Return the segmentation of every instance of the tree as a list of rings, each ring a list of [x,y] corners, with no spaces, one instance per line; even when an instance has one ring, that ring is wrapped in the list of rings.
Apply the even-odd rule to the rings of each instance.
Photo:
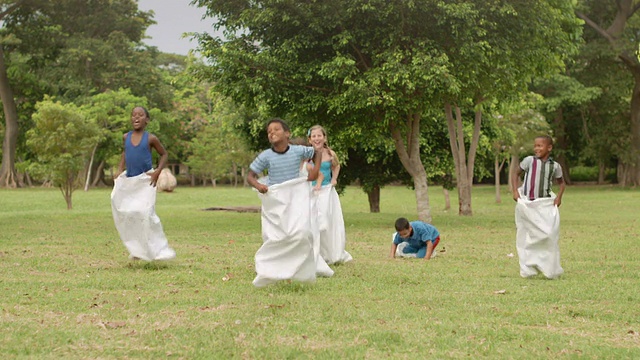
[[[72,192],[81,185],[81,174],[90,151],[100,136],[100,131],[94,122],[87,120],[79,108],[72,104],[62,104],[58,102],[54,102],[50,99],[46,99],[36,105],[37,112],[33,115],[35,126],[27,132],[27,144],[33,148],[37,161],[31,165],[32,172],[50,181],[61,190],[67,205],[67,209],[72,209]]]
[[[540,102],[540,109],[548,119],[554,132],[555,138],[553,156],[555,160],[562,166],[564,180],[567,184],[571,184],[570,168],[566,154],[568,152],[569,136],[571,132],[575,136],[585,136],[583,129],[581,116],[579,114],[585,111],[588,104],[601,95],[602,91],[599,87],[589,87],[585,86],[573,77],[558,74],[546,79],[537,79],[534,86],[535,90],[543,96],[544,100]],[[578,125],[573,127],[574,131],[570,131],[568,125],[568,120],[566,115],[571,109],[575,109],[573,119],[578,121]],[[578,139],[574,139],[574,143],[579,142]]]
[[[5,59],[5,44],[12,39],[3,33],[0,33],[0,98],[3,106],[5,123],[4,136],[2,151],[2,163],[0,166],[0,186],[5,187],[17,187],[15,162],[18,132],[18,118],[17,107],[15,103],[14,94],[10,84],[7,72],[7,65]],[[9,2],[3,1],[0,4],[0,22],[4,22],[6,17],[17,10],[22,1]]]
[[[170,105],[170,93],[167,86],[161,83],[160,69],[154,66],[153,59],[157,54],[157,50],[143,48],[138,46],[147,27],[152,24],[151,13],[139,11],[135,0],[62,0],[53,2],[45,0],[0,1],[2,27],[0,34],[0,94],[5,112],[5,130],[3,148],[3,161],[0,170],[0,186],[16,186],[15,175],[15,151],[17,146],[19,125],[14,96],[18,93],[28,94],[31,84],[20,82],[17,78],[22,72],[6,75],[6,71],[17,60],[27,59],[25,71],[36,74],[47,88],[47,93],[56,95],[59,100],[73,101],[98,93],[123,87],[131,88],[135,94],[142,94],[152,100],[153,106],[168,109]],[[42,98],[40,94],[31,94],[33,104]]]
[[[335,0],[308,3],[291,0],[272,2],[267,0],[248,2],[241,0],[224,1],[198,0],[194,4],[208,7],[208,15],[217,18],[216,26],[226,29],[226,40],[215,39],[205,34],[199,36],[201,50],[213,63],[211,74],[221,92],[244,104],[264,103],[276,115],[290,114],[295,117],[315,117],[322,125],[354,123],[393,139],[398,158],[412,178],[416,196],[418,219],[431,222],[426,170],[421,159],[420,142],[422,115],[431,107],[479,106],[481,99],[500,96],[525,85],[532,74],[560,64],[559,57],[570,49],[569,34],[561,27],[571,23],[574,11],[563,1],[521,1],[490,3],[471,1],[448,3],[432,0],[393,2],[383,0],[346,2]],[[473,169],[458,172],[458,181],[468,181]],[[471,150],[467,164],[472,163],[475,153]],[[480,91],[493,87],[498,89],[487,93]],[[470,200],[470,192],[465,190],[464,195]]]
[[[621,185],[631,185],[636,186],[640,185],[640,60],[638,56],[638,47],[637,36],[640,26],[637,16],[633,16],[640,10],[640,3],[634,0],[617,0],[613,1],[589,0],[584,0],[576,13],[578,17],[584,20],[588,28],[597,33],[597,40],[592,36],[587,39],[595,42],[604,41],[609,45],[612,57],[617,57],[624,65],[634,82],[630,99],[630,147],[627,156],[621,158],[621,170],[618,175],[618,180]]]
[[[237,125],[243,121],[243,109],[235,106],[230,100],[218,95],[214,99],[214,103],[212,115],[213,119],[204,125],[192,141],[192,152],[187,161],[192,173],[205,179],[210,179],[215,186],[217,178],[228,177],[235,186],[237,186],[239,177],[249,165],[255,154],[248,150],[247,144],[237,130]]]
[[[510,101],[527,92],[527,86],[533,77],[551,74],[563,69],[563,58],[577,50],[577,40],[580,33],[579,22],[573,15],[573,7],[569,1],[539,1],[458,2],[441,5],[442,16],[439,21],[441,27],[447,35],[442,45],[448,57],[454,60],[448,71],[456,80],[457,87],[444,89],[441,94],[449,131],[451,150],[454,158],[459,198],[459,215],[472,215],[471,196],[475,161],[484,109],[496,101]],[[466,113],[472,114],[473,131],[468,146],[465,141],[464,120]]]
[[[129,90],[121,89],[117,91],[109,91],[86,98],[81,107],[82,111],[86,114],[87,119],[94,122],[100,130],[101,135],[97,140],[92,149],[90,163],[87,170],[87,183],[92,178],[94,179],[93,184],[97,184],[99,180],[104,180],[104,171],[105,167],[118,165],[123,148],[122,134],[130,130],[130,121],[131,111],[137,106],[147,106],[147,102],[146,98],[135,97]]]

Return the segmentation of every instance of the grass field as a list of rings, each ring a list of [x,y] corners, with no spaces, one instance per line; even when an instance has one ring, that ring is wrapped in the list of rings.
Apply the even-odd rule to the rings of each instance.
[[[262,289],[252,287],[254,255],[261,243],[259,214],[201,211],[206,207],[260,205],[256,194],[247,188],[178,188],[175,193],[158,195],[157,212],[178,258],[170,263],[130,262],[112,222],[108,189],[74,192],[74,210],[67,211],[61,192],[51,189],[0,190],[0,353],[3,359],[37,358],[92,359],[160,358],[193,359],[370,359],[468,358],[533,359],[547,358],[640,359],[640,257],[638,249],[640,191],[610,187],[568,187],[561,209],[561,255],[565,274],[559,280],[520,279],[515,246],[514,203],[505,192],[503,204],[494,203],[492,187],[474,187],[473,217],[457,216],[457,199],[452,192],[453,211],[443,212],[442,188],[430,188],[433,222],[442,234],[439,256],[432,261],[388,259],[393,222],[399,216],[415,217],[415,201],[411,189],[391,186],[382,190],[381,214],[369,214],[365,193],[352,186],[341,199],[347,231],[347,249],[356,260],[334,268],[336,275],[312,285],[278,284]]]

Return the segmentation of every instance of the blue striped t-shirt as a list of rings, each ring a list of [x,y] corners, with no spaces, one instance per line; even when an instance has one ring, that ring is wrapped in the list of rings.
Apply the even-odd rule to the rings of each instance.
[[[300,145],[289,145],[288,149],[283,153],[278,153],[270,149],[265,150],[257,156],[255,160],[250,164],[250,169],[257,174],[261,174],[264,170],[268,170],[268,186],[282,183],[286,181],[294,179],[300,176],[300,168],[302,160],[311,159],[314,155],[314,148]]]

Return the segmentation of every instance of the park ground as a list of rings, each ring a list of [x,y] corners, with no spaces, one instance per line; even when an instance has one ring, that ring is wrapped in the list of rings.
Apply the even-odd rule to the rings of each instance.
[[[638,218],[640,191],[609,186],[569,186],[561,207],[561,256],[565,274],[558,280],[520,279],[515,244],[514,203],[505,191],[502,204],[495,203],[493,187],[478,186],[473,189],[473,217],[457,216],[457,198],[452,191],[453,210],[443,211],[444,198],[440,187],[429,188],[433,222],[442,234],[438,257],[431,261],[388,259],[393,222],[399,216],[414,217],[416,209],[412,190],[402,187],[387,187],[382,190],[380,213],[370,214],[365,194],[358,188],[348,186],[342,200],[351,263],[333,267],[336,274],[310,285],[281,283],[262,289],[252,287],[254,255],[261,243],[259,213],[201,210],[213,206],[259,206],[257,195],[249,188],[177,188],[174,193],[159,193],[156,209],[178,259],[165,263],[131,262],[114,228],[107,188],[74,192],[74,209],[68,211],[60,191],[53,189],[0,189],[0,354],[3,358],[128,359],[143,358],[208,359],[359,359],[474,358],[523,359],[557,358],[640,359],[639,253],[640,224]]]

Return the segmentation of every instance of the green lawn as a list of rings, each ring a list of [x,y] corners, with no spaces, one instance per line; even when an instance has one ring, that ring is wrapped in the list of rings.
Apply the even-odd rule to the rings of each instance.
[[[433,222],[442,234],[439,256],[432,261],[388,259],[393,223],[399,215],[414,219],[416,211],[412,190],[392,186],[382,190],[381,214],[369,214],[365,193],[352,186],[341,199],[347,231],[347,249],[356,260],[334,268],[336,274],[313,285],[279,284],[262,289],[252,287],[254,255],[261,243],[259,214],[203,211],[205,207],[259,205],[257,195],[247,188],[178,188],[175,193],[158,195],[157,212],[178,258],[168,264],[131,262],[112,222],[108,189],[74,192],[74,210],[67,211],[62,195],[56,189],[0,189],[0,355],[4,358],[122,359],[127,358],[228,359],[353,359],[484,358],[517,359],[561,358],[640,359],[640,266],[638,209],[640,191],[610,187],[568,187],[561,209],[561,262],[566,272],[559,280],[520,279],[515,251],[514,201],[504,192],[502,205],[494,202],[493,187],[474,187],[473,217],[457,216],[457,197],[452,193],[453,210],[444,213],[442,188],[430,188]]]

